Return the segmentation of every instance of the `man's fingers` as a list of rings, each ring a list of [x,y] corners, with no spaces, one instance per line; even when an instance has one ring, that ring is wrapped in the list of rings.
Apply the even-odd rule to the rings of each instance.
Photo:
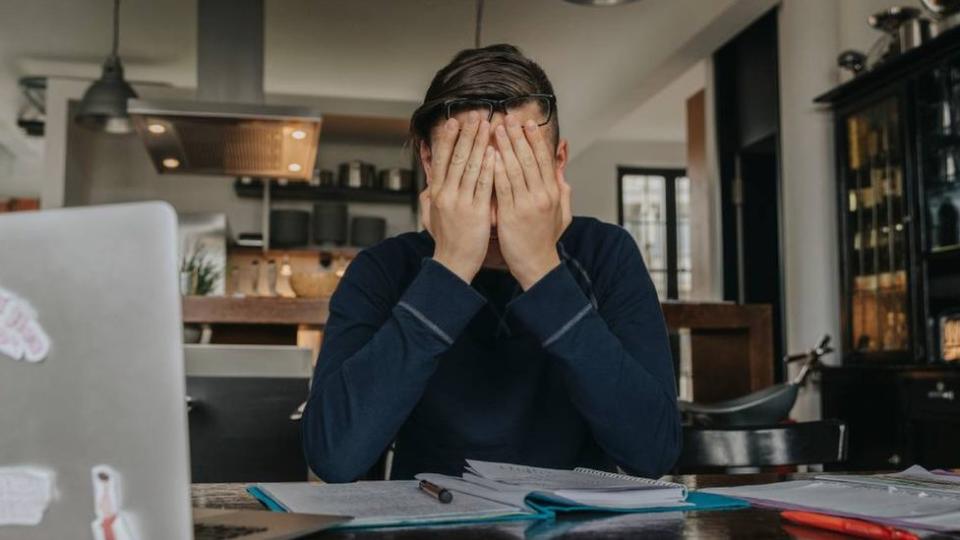
[[[478,179],[481,174],[481,170],[486,156],[485,151],[489,147],[489,137],[490,123],[484,118],[480,123],[476,134],[470,156],[464,170],[463,176],[460,187],[461,196],[466,200],[472,200],[474,196],[476,184]]]
[[[487,146],[484,153],[480,174],[476,183],[474,198],[475,202],[481,205],[490,205],[494,181],[495,159],[495,152],[493,146]]]
[[[546,189],[551,193],[551,197],[556,197],[560,191],[554,170],[554,155],[541,130],[532,120],[528,120],[525,126],[524,131],[527,139],[533,151],[542,180]]]
[[[430,190],[433,195],[437,194],[443,186],[453,146],[457,138],[459,130],[459,122],[452,118],[447,120],[439,130],[432,142],[431,155],[431,175]]]
[[[498,208],[503,209],[512,208],[514,203],[513,187],[507,175],[501,152],[499,150],[495,152],[494,171],[494,183],[497,196],[497,200]]]
[[[541,178],[541,173],[534,153],[527,141],[524,130],[516,116],[511,114],[506,116],[507,133],[511,142],[513,150],[526,182],[527,188],[531,190],[543,189],[543,181]]]
[[[466,122],[461,128],[459,136],[451,154],[450,161],[444,183],[444,189],[451,190],[455,190],[459,188],[465,168],[470,156],[479,125],[479,114],[475,111],[471,111]]]
[[[512,148],[512,143],[503,125],[498,125],[495,131],[495,135],[500,156],[507,178],[511,185],[511,190],[514,196],[520,196],[526,193],[528,190],[521,167]]]

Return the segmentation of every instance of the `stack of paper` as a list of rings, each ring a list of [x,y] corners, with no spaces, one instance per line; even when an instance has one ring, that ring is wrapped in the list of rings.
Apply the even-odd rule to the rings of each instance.
[[[960,476],[932,473],[917,465],[899,473],[864,476],[852,475],[821,475],[807,481],[795,481],[761,485],[706,489],[706,492],[745,499],[758,505],[784,509],[795,509],[856,518],[902,527],[946,531],[960,531]]]

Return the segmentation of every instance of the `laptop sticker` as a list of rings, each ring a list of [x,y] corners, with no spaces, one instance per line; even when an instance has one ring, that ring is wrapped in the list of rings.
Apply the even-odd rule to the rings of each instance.
[[[122,511],[121,488],[121,478],[118,472],[106,465],[97,465],[92,468],[92,476],[95,510],[96,517],[91,524],[94,540],[134,540],[134,537]]]
[[[19,361],[25,361],[33,363],[42,361],[48,356],[51,346],[49,337],[40,324],[36,310],[27,302],[10,291],[0,288],[0,355]]]
[[[9,525],[28,526],[35,526],[41,523],[45,512],[55,495],[54,475],[52,471],[38,467],[24,466],[13,466],[11,467],[0,467],[0,527]]]

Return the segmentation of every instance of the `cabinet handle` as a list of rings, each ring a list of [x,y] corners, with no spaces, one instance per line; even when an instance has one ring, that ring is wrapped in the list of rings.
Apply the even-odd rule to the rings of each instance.
[[[947,390],[943,382],[936,382],[936,390],[931,390],[927,392],[928,399],[935,400],[953,401],[955,398],[955,392],[952,390]]]

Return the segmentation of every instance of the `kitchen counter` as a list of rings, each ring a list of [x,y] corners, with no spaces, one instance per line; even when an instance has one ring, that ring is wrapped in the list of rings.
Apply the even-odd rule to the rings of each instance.
[[[693,384],[692,393],[697,401],[708,402],[737,397],[773,385],[773,347],[772,312],[769,305],[741,305],[719,302],[670,302],[661,303],[667,325],[672,333],[685,328],[690,332],[691,365],[687,368]],[[294,327],[296,331],[295,344],[313,349],[315,359],[322,339],[322,330],[329,315],[329,298],[234,297],[188,296],[183,298],[183,318],[185,323],[213,325],[215,335],[225,336],[219,343],[252,343],[247,338],[256,333],[250,324],[260,328]]]

